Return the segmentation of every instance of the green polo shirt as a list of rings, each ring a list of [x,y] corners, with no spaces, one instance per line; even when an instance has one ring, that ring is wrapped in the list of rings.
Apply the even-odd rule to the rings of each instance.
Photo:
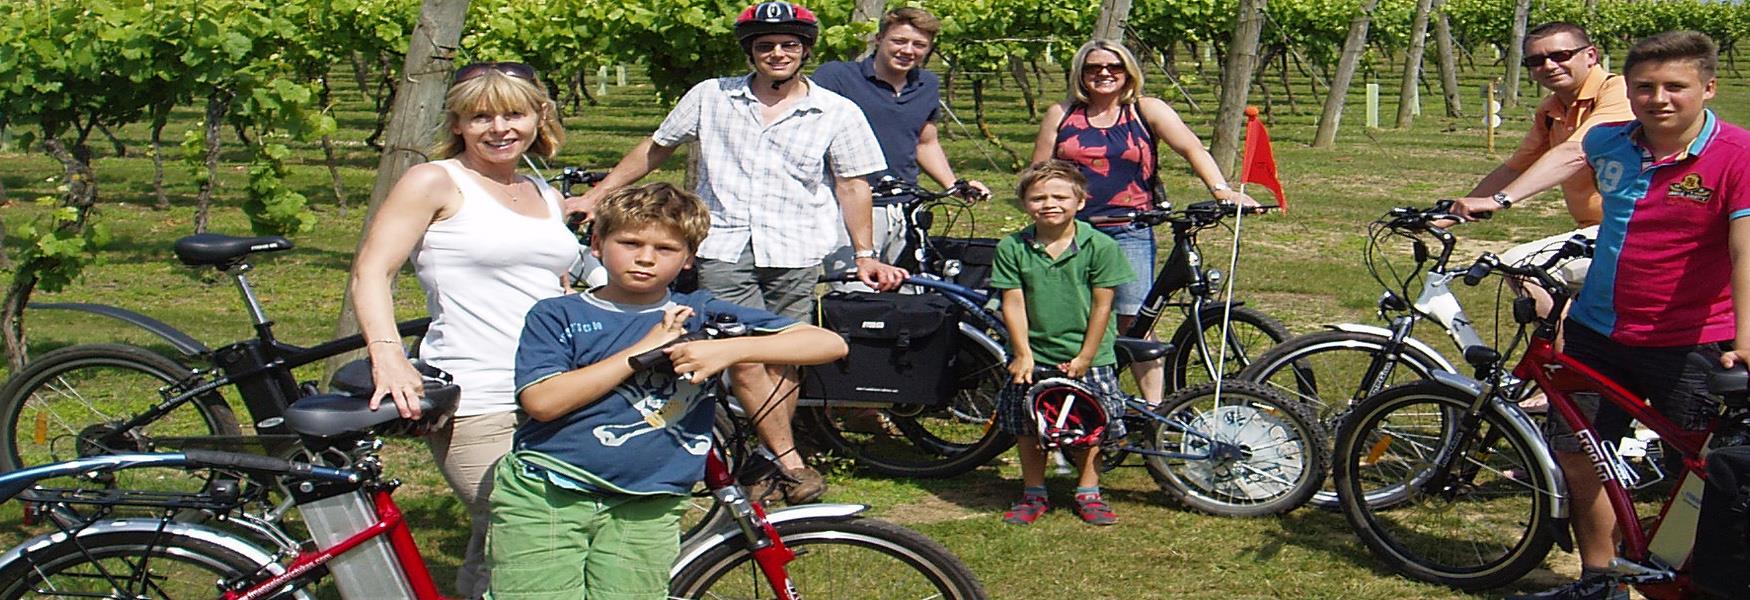
[[[1080,351],[1089,324],[1093,288],[1110,288],[1133,280],[1135,276],[1116,241],[1084,222],[1077,221],[1075,237],[1070,247],[1054,259],[1035,238],[1035,228],[1031,226],[1001,240],[997,245],[990,285],[999,289],[1021,289],[1026,301],[1029,343],[1038,364],[1059,364],[1073,359]],[[1114,343],[1116,330],[1114,319],[1108,319],[1105,332],[1092,366],[1115,365]]]

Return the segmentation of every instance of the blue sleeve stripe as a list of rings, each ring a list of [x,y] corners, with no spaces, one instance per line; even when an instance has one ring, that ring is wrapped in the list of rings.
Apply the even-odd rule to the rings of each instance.
[[[1730,213],[1728,220],[1735,220],[1746,216],[1750,216],[1750,208],[1736,210]]]
[[[530,387],[562,374],[566,371],[561,370],[557,370],[540,376],[519,387],[515,390],[515,394],[519,397],[522,392]]]

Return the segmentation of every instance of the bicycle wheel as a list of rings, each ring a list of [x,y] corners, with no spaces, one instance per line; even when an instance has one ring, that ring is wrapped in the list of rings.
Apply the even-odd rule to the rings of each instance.
[[[1439,360],[1408,344],[1400,346],[1395,360],[1381,365],[1381,370],[1370,378],[1369,371],[1375,361],[1380,359],[1390,341],[1389,337],[1369,333],[1346,331],[1321,331],[1294,337],[1271,348],[1237,375],[1241,379],[1260,383],[1316,408],[1318,417],[1328,431],[1334,431],[1350,407],[1376,392],[1396,384],[1427,379],[1432,372],[1443,370]],[[1323,508],[1337,508],[1336,491],[1330,481],[1311,499],[1311,504]],[[1370,495],[1370,501],[1389,501],[1390,497]]]
[[[1213,381],[1212,366],[1222,359],[1220,341],[1222,334],[1223,306],[1218,305],[1203,308],[1200,319],[1187,319],[1170,338],[1175,350],[1168,360],[1171,370],[1171,391],[1200,383]],[[1233,306],[1226,344],[1224,378],[1233,377],[1271,347],[1291,337],[1291,331],[1276,319],[1251,307]],[[1200,334],[1195,329],[1198,320],[1201,320],[1202,330]]]
[[[166,357],[139,347],[115,344],[98,344],[67,347],[45,354],[14,375],[0,391],[0,471],[111,453],[174,450],[196,438],[242,435],[230,405],[216,392],[195,397],[151,422],[116,436],[110,444],[101,443],[98,439],[115,431],[116,426],[163,401],[160,391],[186,378],[194,371]],[[167,481],[159,473],[144,476]],[[120,487],[136,487],[132,481]]]
[[[1011,447],[1015,440],[995,427],[995,398],[1008,376],[1003,360],[964,338],[954,362],[954,396],[937,406],[894,405],[881,409],[827,405],[806,408],[804,422],[826,449],[847,457],[872,472],[892,476],[928,478],[954,477],[982,466]]]
[[[1156,414],[1166,419],[1153,428],[1152,450],[1193,455],[1189,458],[1145,455],[1149,473],[1172,500],[1192,510],[1223,516],[1258,516],[1284,513],[1306,502],[1319,488],[1325,476],[1328,457],[1326,434],[1310,408],[1256,383],[1225,381],[1217,398],[1215,384],[1202,384],[1176,392],[1162,403]]]
[[[1359,404],[1339,430],[1334,475],[1344,515],[1370,549],[1396,571],[1418,579],[1474,591],[1512,583],[1543,562],[1553,542],[1546,492],[1532,483],[1544,480],[1542,467],[1533,457],[1532,446],[1542,441],[1522,438],[1493,410],[1483,413],[1475,431],[1460,433],[1462,421],[1474,399],[1463,392],[1435,382],[1422,381],[1391,388]],[[1401,489],[1402,500],[1383,507],[1363,500],[1366,491]],[[1456,453],[1447,473],[1434,472],[1437,458]]]
[[[797,553],[797,558],[785,567],[800,597],[827,600],[914,600],[919,599],[974,600],[986,598],[986,593],[971,570],[941,544],[916,532],[891,523],[859,518],[841,519],[813,519],[780,523],[775,526],[783,542]],[[711,550],[672,579],[670,597],[686,599],[769,599],[777,597],[741,537]]]
[[[77,541],[53,544],[35,551],[0,572],[0,600],[28,598],[119,598],[162,599],[185,598],[211,599],[225,592],[220,582],[242,578],[257,571],[259,565],[233,550],[204,540],[179,534],[147,531],[120,531],[80,536]]]

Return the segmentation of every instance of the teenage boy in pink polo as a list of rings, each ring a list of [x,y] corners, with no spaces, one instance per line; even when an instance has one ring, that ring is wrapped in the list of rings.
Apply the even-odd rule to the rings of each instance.
[[[1640,39],[1629,51],[1624,69],[1634,121],[1595,127],[1583,139],[1584,160],[1541,160],[1502,191],[1520,198],[1552,186],[1587,163],[1594,170],[1604,209],[1591,270],[1565,322],[1566,353],[1645,398],[1676,424],[1691,429],[1705,429],[1718,408],[1705,392],[1706,372],[1688,365],[1688,356],[1698,351],[1725,350],[1721,361],[1729,366],[1750,356],[1750,304],[1750,267],[1750,207],[1750,133],[1723,121],[1704,105],[1716,93],[1717,46],[1705,34],[1676,30]],[[1607,570],[1615,551],[1615,519],[1589,461],[1561,418],[1552,420],[1551,444],[1569,482],[1575,536],[1582,562],[1580,580],[1520,599],[1626,599],[1627,591]],[[1624,412],[1609,403],[1581,408],[1590,413],[1601,439],[1619,439],[1630,421]],[[1501,208],[1485,197],[1463,200],[1457,211],[1466,216]]]

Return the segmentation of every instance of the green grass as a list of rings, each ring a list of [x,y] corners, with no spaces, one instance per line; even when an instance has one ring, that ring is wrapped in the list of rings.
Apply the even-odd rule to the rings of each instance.
[[[1140,468],[1120,468],[1104,484],[1122,522],[1116,527],[1091,529],[1060,509],[1029,529],[1003,526],[998,517],[1020,488],[1017,463],[1011,453],[993,465],[952,480],[894,480],[837,468],[827,500],[868,503],[872,514],[901,522],[943,542],[973,567],[996,598],[1082,596],[1136,598],[1446,598],[1464,595],[1392,575],[1367,554],[1338,514],[1303,509],[1280,518],[1220,519],[1175,509]],[[1470,118],[1443,118],[1436,91],[1424,90],[1424,114],[1409,130],[1363,129],[1360,82],[1353,91],[1336,151],[1309,149],[1318,106],[1305,81],[1295,80],[1297,104],[1292,111],[1275,83],[1271,133],[1293,208],[1289,214],[1246,220],[1236,294],[1302,333],[1339,321],[1373,322],[1373,304],[1380,290],[1360,266],[1365,225],[1391,206],[1420,205],[1464,192],[1505,155],[1527,127],[1528,106],[1509,110],[1494,153],[1486,151],[1477,113],[1479,84],[1492,73],[1468,72],[1463,87]],[[131,152],[118,158],[102,143],[94,168],[102,197],[98,218],[114,230],[115,240],[77,282],[61,293],[37,295],[37,302],[100,302],[136,310],[174,325],[215,347],[250,335],[246,316],[227,280],[177,264],[169,252],[174,239],[191,233],[195,181],[179,161],[168,164],[169,210],[153,210],[145,128],[133,125],[117,131]],[[358,93],[341,88],[337,142],[350,209],[336,207],[318,147],[298,146],[288,183],[311,198],[321,220],[317,231],[295,237],[298,249],[260,260],[253,278],[282,339],[305,344],[331,338],[377,157],[363,142],[373,119]],[[417,442],[395,441],[388,450],[389,472],[408,482],[398,493],[440,583],[448,584],[465,542],[464,515]],[[611,89],[601,105],[565,115],[570,137],[556,163],[606,168],[658,123],[664,113],[645,84]],[[1010,199],[1013,182],[1005,152],[949,123],[942,130],[959,174],[986,181],[999,198],[972,211],[959,233],[1000,234],[1025,224]],[[1534,199],[1499,218],[1459,229],[1461,258],[1565,229],[1568,217],[1557,198]],[[38,152],[0,153],[0,177],[10,198],[0,216],[10,230],[46,211],[31,200],[56,193],[61,168]],[[125,341],[171,350],[132,327],[76,313],[32,311],[26,324],[35,354],[79,342]],[[990,91],[987,112],[1003,147],[1025,157],[1037,127],[1011,86]],[[246,233],[240,208],[245,172],[230,162],[221,168],[212,231]],[[1210,78],[1186,86],[1204,110],[1192,112],[1156,72],[1150,88],[1178,107],[1195,130],[1208,139],[1215,102]],[[1750,121],[1750,91],[1740,78],[1724,77],[1716,107],[1726,120]],[[1202,187],[1171,154],[1164,161],[1165,184],[1175,201],[1198,200]],[[1494,329],[1494,289],[1459,290],[1485,337]],[[0,508],[0,546],[10,546],[28,533],[13,503]],[[422,314],[421,293],[411,277],[402,277],[396,294],[400,318]],[[1207,264],[1227,271],[1228,237],[1217,229],[1203,238]],[[178,140],[199,116],[183,109],[164,137]],[[1540,570],[1514,589],[1536,589],[1564,577]],[[954,108],[971,126],[971,92],[957,89]],[[1053,478],[1054,504],[1067,507],[1071,480]],[[684,163],[677,158],[652,178],[677,182]],[[1571,575],[1574,558],[1557,555],[1545,566]],[[1380,112],[1388,124],[1396,107],[1389,94]],[[1061,93],[1061,80],[1048,80],[1049,100]],[[1449,347],[1428,330],[1429,342],[1444,351]]]

